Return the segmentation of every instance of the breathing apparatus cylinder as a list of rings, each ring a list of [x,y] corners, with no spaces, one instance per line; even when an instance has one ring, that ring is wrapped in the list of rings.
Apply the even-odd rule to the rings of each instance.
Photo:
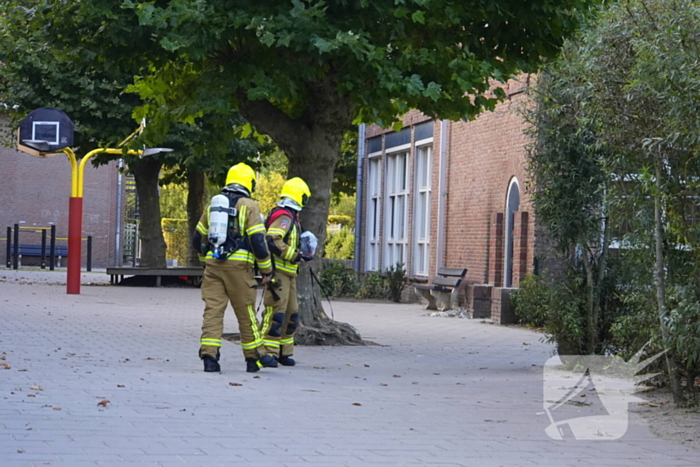
[[[210,204],[209,221],[209,228],[208,239],[213,248],[213,256],[217,258],[221,257],[223,253],[223,246],[226,241],[227,237],[229,213],[229,198],[222,194],[213,196]]]

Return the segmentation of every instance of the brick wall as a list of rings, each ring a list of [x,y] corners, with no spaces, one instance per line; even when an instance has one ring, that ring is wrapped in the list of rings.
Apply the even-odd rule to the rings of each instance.
[[[502,103],[492,112],[484,113],[474,121],[463,123],[452,123],[450,135],[450,168],[448,177],[447,230],[447,240],[446,267],[468,267],[468,278],[484,283],[501,284],[500,272],[492,271],[493,267],[502,268],[502,261],[491,262],[489,251],[493,214],[505,212],[508,187],[513,178],[517,179],[521,188],[520,211],[530,211],[530,196],[523,190],[527,176],[525,165],[525,147],[528,141],[523,132],[525,125],[517,109],[525,94],[515,94],[507,101]],[[530,243],[529,248],[535,247]]]
[[[515,287],[527,273],[533,272],[535,256],[546,267],[556,264],[554,252],[541,226],[535,227],[535,218],[530,195],[527,191],[526,146],[531,142],[524,132],[526,125],[520,113],[522,106],[530,104],[522,90],[530,78],[524,75],[521,82],[513,81],[504,86],[508,99],[498,105],[494,111],[484,113],[472,122],[447,122],[445,159],[447,167],[446,183],[442,193],[439,186],[440,166],[441,122],[434,120],[433,135],[433,153],[431,179],[430,238],[430,277],[435,276],[438,266],[438,213],[440,197],[444,195],[446,217],[444,267],[468,267],[467,279],[471,284],[492,284],[493,299],[500,305],[503,301],[499,290],[504,280],[505,218],[508,189],[516,181],[520,190],[520,202],[513,219],[513,259],[512,282]],[[412,148],[409,160],[409,171],[411,179],[411,193],[409,199],[409,222],[412,221],[414,197],[414,156]],[[426,121],[427,117],[416,111],[411,111],[403,119],[404,126],[411,126]],[[391,133],[376,126],[369,126],[366,131],[367,138]],[[364,269],[365,233],[363,229],[359,264]],[[362,227],[366,228],[366,204],[362,210]],[[409,224],[409,249],[413,243],[413,227]],[[382,186],[384,186],[384,153],[382,153]],[[409,250],[407,270],[411,268],[412,254]],[[367,183],[365,183],[363,200],[367,201]],[[473,300],[467,291],[467,301]],[[382,209],[385,201],[382,196]]]
[[[516,286],[524,279],[528,269],[528,265],[532,264],[531,258],[528,254],[528,246],[530,242],[529,235],[529,212],[518,211],[514,213],[513,232],[513,257],[512,280],[512,284]]]
[[[7,227],[24,221],[23,226],[49,227],[51,223],[56,225],[57,238],[68,238],[68,208],[71,191],[71,166],[67,157],[61,154],[45,158],[34,157],[11,148],[0,147],[0,230],[0,239],[5,237]],[[93,236],[93,268],[102,268],[114,265],[117,199],[117,166],[115,162],[95,169],[89,162],[85,169],[85,176],[83,200],[83,239],[89,235]],[[28,230],[22,230],[20,234],[20,243],[41,244],[41,234]],[[84,268],[87,258],[86,241],[83,241],[82,262]],[[2,241],[0,254],[4,259],[6,242]],[[58,240],[57,244],[67,244],[67,240]]]
[[[487,252],[489,256],[488,275],[487,283],[497,287],[503,285],[504,243],[504,234],[504,213],[492,213],[489,226],[490,230],[487,247]]]

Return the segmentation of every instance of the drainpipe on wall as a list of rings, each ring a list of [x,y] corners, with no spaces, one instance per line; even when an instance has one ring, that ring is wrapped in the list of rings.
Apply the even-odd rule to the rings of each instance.
[[[445,261],[445,235],[446,227],[445,222],[446,200],[448,192],[447,189],[447,181],[446,177],[447,171],[448,121],[442,120],[440,133],[439,166],[439,186],[438,215],[438,224],[437,228],[438,232],[437,245],[437,268],[444,267]]]
[[[118,162],[118,172],[117,195],[116,225],[115,246],[115,256],[114,267],[121,267],[121,236],[122,206],[123,177],[122,173],[123,165],[123,159],[120,158]]]
[[[360,255],[361,251],[362,223],[363,181],[363,170],[365,154],[365,135],[366,125],[364,124],[359,125],[358,144],[358,159],[356,185],[356,211],[355,234],[355,253],[354,255],[355,259],[354,264],[356,272],[360,272],[361,260]]]

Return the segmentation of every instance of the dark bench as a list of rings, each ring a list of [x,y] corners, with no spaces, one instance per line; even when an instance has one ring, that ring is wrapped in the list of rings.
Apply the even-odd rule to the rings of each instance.
[[[467,268],[439,268],[436,277],[433,278],[431,284],[414,284],[414,288],[416,292],[424,297],[429,302],[425,309],[444,311],[451,309],[453,302],[456,302],[456,296],[458,288],[467,273]]]
[[[19,244],[19,255],[24,256],[34,256],[38,257],[42,256],[42,245],[24,244]],[[64,245],[55,245],[54,256],[59,257],[67,257],[68,253],[68,247]],[[50,256],[50,248],[47,244],[45,251],[46,256]]]
[[[20,258],[23,257],[42,257],[42,246],[33,244],[19,244],[18,253]],[[65,245],[55,245],[54,253],[54,257],[59,258],[58,265],[60,268],[60,258],[67,258],[68,254],[68,247]],[[46,244],[45,251],[46,258],[50,257],[50,246]]]
[[[117,284],[123,280],[125,276],[152,276],[156,278],[155,284],[156,288],[161,286],[161,280],[162,276],[167,276],[188,277],[191,282],[196,286],[200,286],[201,284],[204,269],[201,267],[188,267],[155,268],[127,267],[118,267],[106,268],[106,272],[110,277],[110,283],[113,285]]]

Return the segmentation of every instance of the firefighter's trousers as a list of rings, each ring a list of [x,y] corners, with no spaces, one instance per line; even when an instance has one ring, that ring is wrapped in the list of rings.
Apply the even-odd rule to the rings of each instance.
[[[207,263],[204,272],[201,288],[201,295],[205,305],[200,352],[200,357],[206,354],[216,356],[221,345],[221,340],[224,328],[224,313],[230,300],[238,321],[242,349],[245,358],[253,358],[257,359],[265,354],[262,337],[255,314],[256,286],[253,268],[246,264],[236,265],[226,264],[222,265]]]
[[[280,299],[276,300],[268,286],[265,290],[264,302],[265,308],[262,326],[264,333],[264,341],[267,354],[278,356],[291,356],[294,351],[294,334],[299,323],[296,280],[296,276],[290,276],[279,272],[275,277],[274,291]]]

